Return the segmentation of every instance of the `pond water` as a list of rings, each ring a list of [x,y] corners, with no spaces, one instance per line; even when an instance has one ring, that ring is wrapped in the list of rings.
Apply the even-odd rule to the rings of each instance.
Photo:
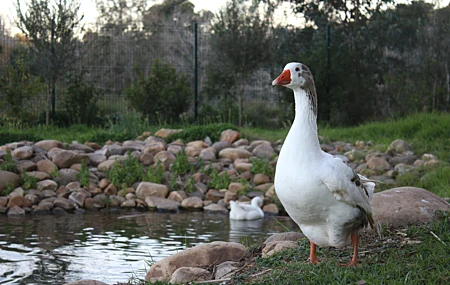
[[[164,213],[146,212],[126,212],[118,211],[89,212],[61,215],[43,215],[39,216],[27,215],[22,218],[10,218],[0,214],[0,284],[33,284],[40,285],[49,284],[56,285],[82,279],[95,279],[111,284],[126,282],[133,276],[144,278],[149,261],[157,261],[184,249],[203,243],[215,241],[228,241],[241,242],[246,245],[261,243],[270,235],[290,229],[296,230],[297,226],[287,217],[268,217],[255,221],[230,221],[226,215],[197,212]]]

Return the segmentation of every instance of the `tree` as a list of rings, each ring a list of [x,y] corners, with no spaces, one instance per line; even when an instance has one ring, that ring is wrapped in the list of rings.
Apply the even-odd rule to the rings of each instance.
[[[17,18],[16,25],[26,37],[38,60],[37,65],[39,68],[38,72],[41,78],[45,80],[49,91],[46,123],[49,124],[49,111],[51,106],[53,120],[55,115],[56,87],[58,81],[66,72],[70,70],[76,59],[76,49],[77,39],[75,36],[75,31],[83,18],[83,15],[78,16],[80,7],[79,1],[61,0],[56,0],[52,3],[51,0],[31,0],[27,2],[27,9],[23,12],[21,2],[17,0],[16,5]]]
[[[244,106],[244,90],[249,80],[255,71],[271,61],[271,47],[273,43],[270,32],[273,25],[273,13],[275,6],[270,1],[261,7],[258,0],[252,2],[241,0],[230,0],[222,10],[220,10],[213,20],[209,42],[211,50],[211,54],[208,60],[207,73],[207,81],[205,91],[212,96],[226,104],[230,103],[237,100],[239,108],[239,125],[242,125]]]

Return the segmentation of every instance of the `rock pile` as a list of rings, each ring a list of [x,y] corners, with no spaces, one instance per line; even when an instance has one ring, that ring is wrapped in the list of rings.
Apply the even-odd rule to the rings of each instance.
[[[282,142],[273,143],[263,140],[249,141],[240,137],[239,132],[227,130],[222,133],[220,141],[212,143],[208,137],[203,141],[182,142],[178,140],[168,144],[163,138],[149,135],[121,143],[108,141],[103,147],[93,142],[65,144],[55,140],[45,140],[37,142],[14,142],[0,147],[0,179],[0,193],[4,194],[0,199],[0,212],[9,215],[60,213],[82,209],[99,209],[112,207],[149,209],[163,211],[198,210],[228,213],[229,200],[247,201],[256,196],[265,196],[265,204],[263,210],[267,213],[278,214],[281,209],[278,208],[276,194],[273,185],[273,173]],[[395,140],[385,152],[374,151],[367,143],[359,141],[354,144],[339,142],[321,145],[323,150],[340,157],[358,172],[385,183],[395,185],[395,176],[404,174],[419,166],[432,167],[440,162],[433,154],[415,155],[412,146],[402,140]],[[134,185],[115,185],[112,181],[111,175],[107,175],[115,165],[124,163],[130,157],[135,158],[146,169],[154,169],[158,164],[163,170],[164,184],[146,181],[134,181]],[[191,170],[187,175],[174,177],[181,154],[185,155]],[[218,189],[214,180],[225,180],[225,184]],[[175,131],[165,130],[157,134],[164,136]],[[84,165],[88,170],[82,176]],[[37,183],[29,183],[33,178]],[[258,161],[260,167],[254,167]]]

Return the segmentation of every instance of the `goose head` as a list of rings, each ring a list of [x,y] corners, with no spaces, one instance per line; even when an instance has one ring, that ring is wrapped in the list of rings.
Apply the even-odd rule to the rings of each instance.
[[[311,108],[315,115],[317,116],[317,96],[313,76],[309,68],[305,65],[301,63],[296,62],[292,62],[287,64],[284,68],[282,73],[274,80],[273,79],[272,85],[277,85],[286,87],[291,89],[296,93],[304,93],[308,98],[310,102]]]
[[[304,90],[309,89],[314,85],[314,81],[311,72],[307,66],[301,63],[296,62],[292,62],[287,64],[284,68],[283,72],[272,82],[272,85],[277,85],[284,86],[291,89],[295,89],[299,88]]]
[[[261,208],[263,204],[263,199],[261,197],[257,196],[253,198],[251,202],[251,205],[256,208]]]

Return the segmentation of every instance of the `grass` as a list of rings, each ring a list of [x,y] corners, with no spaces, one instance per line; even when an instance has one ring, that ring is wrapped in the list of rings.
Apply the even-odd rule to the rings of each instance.
[[[428,225],[411,226],[400,229],[393,229],[383,228],[380,235],[370,232],[363,232],[360,245],[360,264],[356,267],[339,266],[339,264],[348,263],[351,258],[351,246],[342,249],[328,248],[318,248],[318,256],[321,261],[319,265],[312,265],[307,262],[309,255],[309,242],[305,239],[300,241],[297,248],[283,251],[268,257],[261,257],[261,246],[256,246],[249,250],[253,255],[246,259],[243,268],[228,281],[224,281],[220,284],[252,284],[267,285],[302,284],[355,284],[362,280],[369,284],[450,284],[450,218],[448,213],[441,213],[439,218]],[[136,275],[129,284],[148,285]],[[158,282],[152,284],[170,284],[163,282]],[[202,284],[193,282],[191,284]]]
[[[297,249],[288,250],[268,258],[257,257],[254,272],[260,272],[271,268],[270,273],[254,280],[246,280],[246,284],[354,284],[359,281],[363,280],[370,284],[448,284],[450,280],[450,220],[448,214],[443,214],[438,221],[434,222],[427,226],[411,226],[401,230],[384,230],[382,237],[371,240],[367,243],[362,242],[360,249],[362,254],[360,267],[352,268],[337,266],[338,263],[344,263],[349,262],[351,249],[338,250],[333,248],[319,250],[318,254],[322,261],[319,265],[311,265],[306,262],[309,251],[309,244],[307,240],[301,242]]]

